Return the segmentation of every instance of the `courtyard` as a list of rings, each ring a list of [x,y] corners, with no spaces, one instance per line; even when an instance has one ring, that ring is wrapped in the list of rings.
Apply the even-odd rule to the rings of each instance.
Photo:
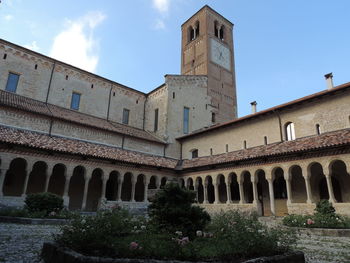
[[[59,226],[43,225],[31,225],[9,224],[0,223],[0,262],[13,263],[30,263],[41,262],[40,255],[42,244],[46,241],[52,240],[52,235],[59,232]],[[342,237],[331,237],[311,235],[301,234],[298,242],[297,249],[303,251],[305,254],[307,263],[333,263],[337,262],[342,263],[350,262],[350,238]]]

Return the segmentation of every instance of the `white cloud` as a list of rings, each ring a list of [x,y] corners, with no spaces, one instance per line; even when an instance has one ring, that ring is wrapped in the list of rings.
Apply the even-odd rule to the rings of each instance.
[[[8,15],[4,15],[3,18],[3,19],[7,21],[11,21],[13,18],[13,16],[9,14]]]
[[[158,19],[158,21],[157,19],[154,25],[154,29],[158,30],[162,30],[166,28],[165,24],[163,20]]]
[[[159,12],[163,14],[168,12],[170,3],[170,0],[151,0],[153,1],[153,5]]]
[[[89,71],[94,72],[98,63],[99,57],[96,51],[98,47],[98,41],[93,37],[94,30],[106,17],[103,13],[96,11],[90,12],[76,20],[67,20],[67,24],[65,29],[57,35],[56,35],[51,49],[50,56],[86,70]]]
[[[37,44],[36,41],[32,41],[32,43],[24,45],[24,47],[30,49],[34,51],[38,51],[40,49]]]

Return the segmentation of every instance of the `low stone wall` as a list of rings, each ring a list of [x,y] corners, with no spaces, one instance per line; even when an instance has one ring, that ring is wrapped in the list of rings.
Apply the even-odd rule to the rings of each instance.
[[[65,219],[46,219],[30,218],[14,217],[4,216],[0,216],[0,222],[5,223],[27,224],[40,225],[61,225],[68,224],[69,222],[69,220]]]
[[[314,228],[295,228],[299,231],[306,234],[323,236],[342,237],[350,237],[350,229],[332,229]]]
[[[25,196],[1,196],[0,199],[0,204],[4,205],[5,206],[11,207],[22,208],[24,205]]]
[[[310,215],[314,213],[314,210],[316,206],[316,204],[312,203],[313,204],[303,203],[290,203],[292,204],[287,204],[288,210],[288,214],[295,214]]]
[[[254,204],[248,204],[230,203],[228,203],[223,204],[199,204],[197,205],[203,208],[210,214],[214,214],[219,213],[223,211],[224,212],[231,210],[239,210],[243,212],[257,212],[257,206]]]
[[[63,262],[68,263],[83,263],[87,262],[92,263],[162,263],[166,262],[173,263],[194,263],[192,262],[172,260],[166,261],[161,260],[143,259],[119,259],[105,258],[93,257],[85,256],[74,251],[68,248],[60,247],[55,243],[51,242],[45,242],[42,251],[41,255],[44,262],[49,263],[59,263]],[[249,260],[241,263],[304,263],[305,260],[303,252],[292,252],[287,254],[269,257],[265,257]],[[208,263],[206,262],[196,262],[199,263]]]

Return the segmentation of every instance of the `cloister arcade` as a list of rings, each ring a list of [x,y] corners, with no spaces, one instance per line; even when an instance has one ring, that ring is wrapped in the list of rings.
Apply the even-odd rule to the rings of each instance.
[[[289,213],[303,214],[312,213],[316,202],[322,199],[329,199],[340,214],[350,214],[350,179],[349,170],[350,156],[342,155],[331,157],[320,157],[315,160],[311,159],[254,166],[252,165],[246,168],[228,168],[224,170],[193,172],[176,176],[177,180],[182,187],[196,191],[198,204],[211,212],[217,212],[221,210],[236,209],[255,211],[264,216],[275,215],[280,216]],[[55,161],[14,154],[0,155],[0,201],[6,199],[6,203],[17,202],[23,202],[25,194],[48,191],[62,196],[67,207],[72,210],[96,211],[100,207],[103,199],[105,204],[121,204],[134,206],[138,204],[146,206],[152,195],[169,181],[176,178],[173,173],[160,173],[156,169],[150,170],[135,169],[124,167],[107,167],[101,164]]]
[[[320,157],[317,161],[309,160],[303,160],[298,163],[292,162],[284,162],[280,164],[263,165],[256,167],[252,166],[248,168],[233,169],[234,171],[227,169],[223,171],[200,173],[198,172],[185,176],[181,185],[191,190],[194,181],[194,190],[197,191],[197,199],[199,204],[211,212],[217,212],[221,210],[233,209],[254,210],[263,216],[275,215],[280,216],[292,213],[301,214],[312,213],[316,203],[322,199],[329,199],[333,204],[338,212],[342,214],[350,214],[350,178],[349,169],[350,157],[342,157],[332,158]]]
[[[51,192],[63,197],[66,206],[71,210],[75,210],[96,211],[100,206],[102,200],[113,203],[149,203],[149,193],[163,187],[171,177],[163,175],[155,175],[149,172],[148,174],[138,171],[130,171],[124,168],[96,167],[89,165],[76,164],[41,160],[20,156],[7,156],[5,157],[0,155],[0,199],[6,199],[9,203],[18,204],[23,204],[24,197],[28,194],[42,192]]]

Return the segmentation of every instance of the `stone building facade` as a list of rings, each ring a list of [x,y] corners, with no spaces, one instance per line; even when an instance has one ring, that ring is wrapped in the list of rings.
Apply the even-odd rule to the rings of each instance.
[[[317,201],[329,198],[339,213],[350,214],[350,177],[349,173],[350,157],[350,82],[333,88],[330,75],[326,75],[329,85],[328,89],[297,100],[246,116],[237,118],[232,23],[207,6],[205,6],[182,25],[182,36],[181,75],[165,75],[164,83],[147,94],[48,57],[4,40],[0,40],[0,204],[21,206],[26,194],[47,191],[63,196],[67,208],[94,211],[103,206],[120,205],[136,209],[146,208],[151,196],[169,181],[175,181],[185,187],[196,191],[198,205],[205,207],[209,212],[231,209],[256,211],[261,215],[284,215],[288,213],[312,213]]]

